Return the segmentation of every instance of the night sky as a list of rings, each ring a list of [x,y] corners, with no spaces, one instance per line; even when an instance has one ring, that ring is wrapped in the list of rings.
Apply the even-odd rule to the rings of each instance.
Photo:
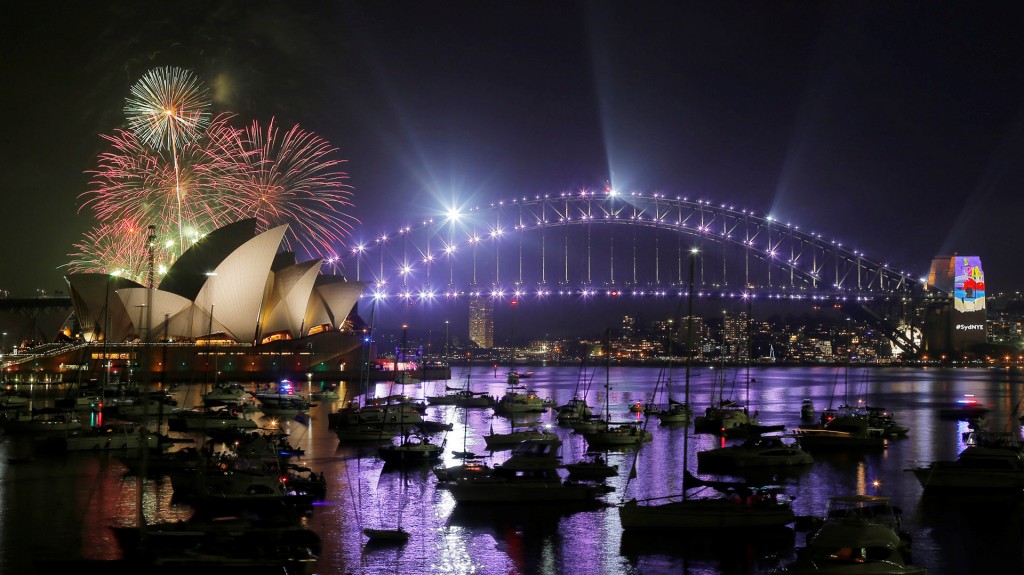
[[[925,275],[933,255],[955,253],[982,257],[990,293],[1024,288],[1017,243],[1022,213],[1024,65],[1023,13],[1016,3],[846,2],[548,2],[500,2],[49,2],[4,9],[2,71],[3,221],[0,287],[14,297],[32,297],[37,289],[64,290],[63,270],[72,246],[94,223],[79,200],[105,143],[99,136],[124,125],[123,102],[142,73],[160,65],[192,69],[214,89],[214,112],[231,111],[245,118],[299,125],[331,141],[347,164],[361,236],[370,237],[433,214],[452,199],[481,205],[512,196],[601,187],[609,179],[616,188],[699,197],[755,211],[825,233],[910,273]]]

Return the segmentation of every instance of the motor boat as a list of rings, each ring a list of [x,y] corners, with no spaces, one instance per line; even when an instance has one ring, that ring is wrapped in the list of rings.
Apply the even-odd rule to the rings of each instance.
[[[797,559],[772,572],[778,575],[834,574],[838,575],[879,574],[924,575],[927,569],[910,564],[910,538],[900,529],[900,511],[891,505],[888,497],[865,495],[831,497],[819,528],[807,537],[806,546],[797,550]]]
[[[969,445],[952,461],[935,461],[926,466],[907,469],[912,472],[926,491],[962,492],[966,494],[977,493],[994,490],[1020,492],[1024,487],[1024,454],[1021,449],[1020,440],[1014,432],[975,431],[968,436]]]
[[[782,437],[766,435],[751,437],[737,445],[720,447],[698,452],[697,457],[699,468],[716,469],[810,465],[814,460],[813,456],[793,441],[786,442]]]

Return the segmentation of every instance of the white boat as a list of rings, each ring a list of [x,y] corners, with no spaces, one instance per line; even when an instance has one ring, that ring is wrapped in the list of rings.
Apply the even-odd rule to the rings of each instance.
[[[308,399],[300,395],[292,393],[255,393],[254,397],[260,405],[261,410],[267,415],[294,416],[308,411],[312,406]]]
[[[782,437],[765,435],[748,438],[740,444],[715,448],[699,452],[697,456],[699,469],[727,469],[761,467],[795,466],[810,465],[814,460],[812,455],[798,446],[794,441],[785,442]]]
[[[922,567],[911,565],[909,557],[909,537],[900,530],[899,514],[891,505],[888,497],[862,495],[832,497],[829,501],[828,508],[819,528],[808,536],[806,546],[797,550],[797,559],[773,572],[778,575],[808,575],[821,574],[844,575],[925,575],[927,570]]]
[[[935,461],[926,466],[910,469],[926,491],[939,491],[968,494],[978,494],[993,490],[1019,492],[1024,488],[1024,455],[1017,435],[1012,432],[996,432],[980,431],[972,433],[969,440],[971,444],[962,451],[954,461]]]
[[[669,404],[666,408],[656,411],[655,414],[663,424],[670,424],[687,423],[692,420],[693,415],[692,410],[689,405],[684,403],[675,401],[669,397]]]
[[[505,393],[493,406],[495,413],[509,414],[541,413],[556,405],[553,401],[539,396],[535,390],[522,387],[511,382]]]

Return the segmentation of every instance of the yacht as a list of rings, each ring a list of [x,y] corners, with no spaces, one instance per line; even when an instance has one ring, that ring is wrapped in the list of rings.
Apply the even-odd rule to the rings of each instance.
[[[547,441],[526,440],[517,445],[508,459],[503,463],[495,465],[490,473],[464,475],[439,485],[449,491],[457,503],[465,504],[530,503],[580,503],[593,502],[599,497],[612,491],[612,488],[602,485],[565,480],[559,474],[560,458],[558,454],[559,446]]]
[[[797,550],[797,559],[775,571],[776,575],[801,575],[824,574],[847,575],[889,574],[894,575],[926,575],[926,568],[910,565],[910,537],[900,529],[900,511],[892,506],[888,497],[864,495],[832,497],[819,528],[808,536],[806,546]]]
[[[926,466],[907,469],[912,472],[926,491],[945,491],[950,492],[979,493],[988,490],[1008,490],[1019,493],[1024,487],[1024,457],[1018,436],[1012,432],[999,432],[979,431],[971,434],[969,438],[969,444],[957,457],[954,461],[935,461]]]
[[[814,460],[811,454],[801,448],[793,441],[787,442],[780,436],[754,436],[736,445],[715,448],[699,452],[697,456],[699,468],[716,469],[810,465]]]
[[[620,522],[624,530],[667,529],[708,531],[721,529],[736,532],[785,527],[795,521],[791,498],[785,494],[779,485],[752,485],[740,482],[708,481],[700,479],[685,471],[683,491],[679,500],[668,500],[664,498],[641,500],[634,499],[624,502],[619,508]],[[715,493],[709,495],[699,493],[709,486]]]
[[[824,423],[813,427],[798,427],[795,432],[799,446],[809,451],[818,450],[859,450],[882,449],[888,444],[883,428],[875,427],[866,410],[852,406],[842,406],[834,411],[827,410],[823,417]]]

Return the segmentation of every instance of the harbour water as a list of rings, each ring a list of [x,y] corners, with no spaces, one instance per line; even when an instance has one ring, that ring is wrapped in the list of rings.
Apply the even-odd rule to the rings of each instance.
[[[637,451],[611,451],[607,457],[620,471],[606,482],[615,489],[598,506],[579,509],[546,505],[463,506],[456,503],[427,467],[402,472],[385,469],[373,445],[344,445],[328,426],[327,415],[343,403],[321,402],[304,418],[276,422],[306,454],[294,460],[326,475],[329,490],[307,521],[324,541],[316,574],[630,574],[634,573],[765,574],[792,559],[804,533],[789,529],[773,539],[723,536],[714,539],[668,536],[623,536],[615,505],[626,499],[677,493],[682,482],[684,437],[690,435],[687,468],[696,472],[696,452],[724,443],[719,437],[649,423],[654,439]],[[988,428],[1018,430],[1024,374],[1019,368],[965,368],[771,367],[719,371],[704,367],[691,371],[690,400],[697,413],[710,403],[714,381],[726,381],[724,394],[757,410],[762,424],[798,427],[802,400],[809,397],[817,410],[857,401],[888,408],[911,432],[877,452],[817,454],[812,466],[772,476],[794,496],[797,515],[821,515],[830,496],[857,493],[889,496],[903,512],[903,527],[913,538],[913,564],[925,566],[930,574],[1024,573],[1024,499],[980,493],[935,497],[926,495],[908,468],[957,456],[968,423],[940,417],[940,411],[968,393],[990,408]],[[110,527],[136,525],[139,482],[113,453],[35,453],[32,438],[0,434],[0,574],[31,574],[34,559],[114,559],[122,555]],[[637,417],[628,410],[632,402],[649,400],[663,372],[660,367],[601,367],[582,373],[579,367],[538,366],[522,383],[562,405],[591,382],[585,399],[596,410],[604,410],[606,391],[612,418]],[[435,437],[446,444],[443,465],[457,465],[453,451],[487,453],[483,434],[510,430],[513,422],[487,408],[460,409],[450,406],[430,406],[426,418],[452,423],[453,429]],[[471,388],[500,398],[506,387],[504,370],[482,367],[453,369],[453,380],[394,384],[379,381],[371,395],[402,393],[419,398],[443,393],[445,385],[464,386],[468,375]],[[193,509],[173,500],[169,479],[144,481],[143,511],[149,522],[186,519]],[[548,424],[563,438],[563,462],[576,461],[588,448],[582,436],[556,424],[553,409],[515,424]],[[362,527],[399,527],[412,533],[405,545],[368,546]],[[175,390],[181,405],[199,404],[199,385]],[[31,389],[40,405],[64,392],[64,387]],[[682,399],[683,369],[673,371],[673,396]],[[252,415],[264,428],[274,423],[271,418],[257,412]],[[489,463],[501,462],[509,452],[494,452]],[[636,457],[637,478],[627,475]]]

